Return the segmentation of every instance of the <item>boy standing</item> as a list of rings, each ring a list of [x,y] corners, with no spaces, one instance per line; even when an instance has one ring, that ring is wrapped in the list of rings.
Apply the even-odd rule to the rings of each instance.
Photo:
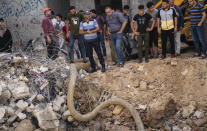
[[[138,8],[139,13],[138,14],[134,16],[133,21],[131,23],[131,27],[133,31],[133,33],[137,36],[138,44],[138,54],[139,58],[138,63],[142,63],[143,50],[142,46],[143,48],[143,43],[144,41],[145,51],[145,62],[148,63],[149,61],[148,55],[149,53],[149,32],[153,30],[155,22],[155,21],[150,14],[146,13],[145,13],[144,9],[144,5],[140,5]],[[138,30],[135,30],[135,25],[134,27],[135,22],[137,22],[138,28]],[[150,21],[152,22],[151,27],[149,27],[149,23]]]
[[[174,8],[171,8],[169,4],[169,0],[163,0],[162,3],[162,8],[159,10],[158,15],[157,21],[158,23],[158,33],[161,34],[162,44],[162,54],[161,59],[165,59],[166,58],[167,44],[167,40],[169,36],[171,48],[171,58],[174,58],[175,56],[175,39],[174,35],[177,31],[177,16]],[[161,24],[161,28],[160,26]]]
[[[99,27],[97,21],[94,19],[90,18],[90,11],[86,11],[84,14],[85,20],[81,22],[80,27],[80,34],[83,34],[84,36],[87,51],[91,65],[91,70],[89,70],[89,73],[92,73],[97,71],[95,61],[93,57],[93,49],[94,49],[98,56],[100,63],[102,66],[102,72],[105,72],[105,63],[101,50],[100,45],[98,39],[97,32],[99,31]]]
[[[50,58],[53,60],[55,60],[58,56],[58,40],[56,39],[55,30],[52,23],[51,18],[51,8],[46,8],[42,11],[44,12],[45,16],[42,22],[42,26],[45,36],[47,46],[48,56]]]

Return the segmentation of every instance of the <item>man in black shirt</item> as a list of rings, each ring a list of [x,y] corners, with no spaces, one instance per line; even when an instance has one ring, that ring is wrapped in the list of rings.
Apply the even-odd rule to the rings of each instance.
[[[0,52],[6,52],[11,53],[12,51],[12,41],[13,43],[12,38],[10,31],[6,28],[6,26],[5,22],[3,18],[0,18]]]
[[[139,13],[136,15],[134,17],[131,23],[131,27],[135,36],[137,36],[138,44],[138,52],[139,58],[138,63],[142,63],[142,56],[143,51],[142,46],[143,48],[143,44],[144,42],[145,50],[145,62],[148,63],[149,61],[148,54],[149,56],[149,32],[153,30],[155,22],[155,21],[150,14],[146,13],[145,13],[144,9],[144,5],[140,5],[138,8]],[[137,22],[138,28],[138,30],[135,30],[135,22]],[[149,27],[150,20],[152,23],[151,27]]]

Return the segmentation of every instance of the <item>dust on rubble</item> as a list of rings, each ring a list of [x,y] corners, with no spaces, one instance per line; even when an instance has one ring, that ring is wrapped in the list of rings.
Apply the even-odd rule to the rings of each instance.
[[[148,64],[139,64],[134,61],[127,62],[124,68],[118,68],[113,66],[109,66],[107,72],[103,74],[104,73],[99,72],[92,74],[87,74],[80,78],[82,85],[89,85],[92,87],[98,87],[102,89],[112,93],[119,97],[129,101],[131,103],[141,112],[142,118],[150,131],[151,129],[174,130],[185,130],[206,129],[207,124],[207,120],[205,118],[207,115],[207,61],[194,58],[188,58],[184,59],[180,58],[172,59],[168,58],[168,59],[162,61],[158,60],[153,60]],[[196,124],[201,123],[203,124]]]
[[[84,70],[80,70],[78,76],[78,81],[75,89],[74,100],[76,110],[84,114],[90,112],[98,105],[115,95],[126,100],[134,106],[138,110],[145,125],[146,130],[151,131],[151,130],[182,131],[206,130],[207,124],[207,61],[191,58],[182,59],[178,58],[176,59],[167,59],[163,61],[157,60],[153,60],[146,64],[138,64],[134,61],[127,62],[124,68],[119,68],[108,65],[108,69],[106,73],[97,72],[93,74],[89,74]],[[67,78],[69,74],[70,67],[62,57],[54,61],[43,59],[36,59],[21,55],[7,55],[0,58],[0,130],[5,130],[10,131],[17,130],[34,130],[38,131],[45,130],[56,130],[61,131],[66,129],[71,130],[97,131],[101,130],[112,131],[131,131],[136,130],[135,124],[130,113],[120,106],[113,105],[108,108],[103,110],[95,119],[87,122],[80,122],[75,120],[67,108]]]

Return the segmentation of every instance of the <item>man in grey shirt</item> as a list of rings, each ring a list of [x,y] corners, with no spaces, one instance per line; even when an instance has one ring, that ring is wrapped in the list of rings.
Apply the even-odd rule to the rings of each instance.
[[[158,58],[158,39],[159,35],[158,37],[157,24],[157,20],[158,10],[154,8],[154,6],[153,1],[152,3],[151,1],[147,3],[147,8],[149,8],[145,11],[152,16],[155,20],[155,25],[152,31],[150,31],[150,44],[149,44],[150,46],[151,58]],[[153,48],[153,43],[154,45],[154,51]],[[150,26],[152,23],[151,21]],[[155,54],[154,52],[155,50]]]
[[[123,32],[127,23],[127,21],[122,14],[114,11],[109,7],[107,7],[106,6],[105,11],[107,15],[106,20],[108,27],[108,33],[110,36],[113,44],[116,50],[117,55],[118,59],[118,67],[123,67],[124,65],[123,52],[122,48]]]

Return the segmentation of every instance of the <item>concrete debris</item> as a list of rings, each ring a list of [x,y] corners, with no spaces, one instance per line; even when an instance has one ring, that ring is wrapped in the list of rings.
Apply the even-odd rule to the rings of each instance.
[[[196,110],[195,106],[193,106],[192,104],[183,108],[182,116],[185,118],[189,117],[192,113],[193,115],[195,108]]]
[[[172,94],[168,94],[165,96],[163,96],[157,99],[153,100],[147,109],[147,119],[150,120],[159,120],[163,118],[168,117],[175,114],[176,112],[176,108],[177,110],[176,104],[173,98],[172,99]]]
[[[114,115],[118,115],[122,112],[123,108],[122,106],[118,105],[114,108],[113,113]]]
[[[26,83],[21,81],[15,80],[11,82],[10,82],[8,86],[10,91],[11,91],[14,98],[16,99],[20,99],[25,98],[30,96],[30,92],[28,86],[25,84]]]
[[[47,130],[54,129],[58,128],[59,124],[59,119],[58,121],[56,113],[53,110],[52,108],[47,106],[45,109],[37,109],[33,112],[35,117],[37,118],[39,126],[41,127],[41,129]]]
[[[194,117],[199,118],[199,119],[203,117],[204,117],[204,113],[200,111],[196,111],[194,114]]]
[[[14,131],[34,131],[35,129],[34,125],[32,124],[30,120],[24,120],[22,121],[21,121],[15,129]]]
[[[18,118],[21,120],[23,120],[27,117],[26,114],[25,114],[21,112],[20,112],[18,113],[17,114]]]
[[[53,103],[53,110],[57,112],[60,111],[61,108],[63,103],[65,102],[65,97],[63,96],[64,97],[57,96]]]
[[[24,100],[19,100],[16,105],[17,107],[23,111],[27,109],[28,105],[28,103],[23,101]]]
[[[142,90],[146,90],[147,88],[147,82],[143,81],[141,81],[140,84],[140,89]]]
[[[0,107],[0,120],[2,120],[4,118],[6,111],[4,107]]]

